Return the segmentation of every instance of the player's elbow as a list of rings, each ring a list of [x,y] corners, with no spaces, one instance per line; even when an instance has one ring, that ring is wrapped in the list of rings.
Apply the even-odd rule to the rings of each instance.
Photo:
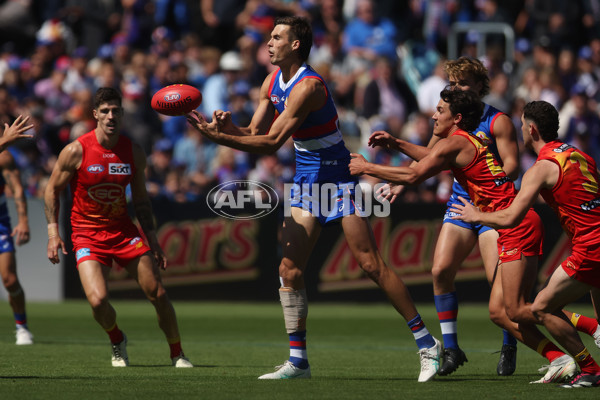
[[[523,216],[520,215],[515,213],[506,213],[506,214],[502,216],[501,221],[502,228],[508,229],[513,228],[519,225],[523,219]]]
[[[405,184],[410,185],[418,185],[425,181],[427,178],[423,176],[421,176],[414,172],[412,172],[407,175],[405,180]]]
[[[275,137],[268,137],[267,135],[265,145],[261,147],[260,153],[264,154],[265,155],[272,155],[276,153],[283,144],[285,142]]]

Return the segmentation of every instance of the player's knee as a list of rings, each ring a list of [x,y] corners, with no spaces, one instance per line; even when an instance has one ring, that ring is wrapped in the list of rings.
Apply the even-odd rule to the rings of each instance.
[[[161,285],[157,284],[150,287],[144,290],[148,299],[153,303],[163,302],[168,300],[166,289]]]
[[[431,271],[434,282],[442,283],[447,282],[450,280],[453,281],[454,277],[452,273],[450,268],[446,265],[434,264]]]
[[[286,282],[300,282],[303,278],[303,273],[301,269],[297,267],[294,263],[288,260],[282,260],[279,267],[279,276]]]
[[[20,285],[18,280],[15,274],[9,274],[3,278],[3,284],[6,289],[9,293],[20,289]]]
[[[100,311],[106,307],[108,306],[108,299],[106,296],[102,296],[94,294],[90,295],[88,295],[88,301],[90,305],[94,311]]]
[[[358,264],[361,268],[366,274],[369,278],[375,282],[379,282],[381,278],[383,268],[381,264],[378,263],[374,260],[364,260]]]
[[[504,321],[505,316],[506,314],[504,310],[500,307],[490,305],[489,310],[489,316],[491,321],[495,324],[501,326]]]

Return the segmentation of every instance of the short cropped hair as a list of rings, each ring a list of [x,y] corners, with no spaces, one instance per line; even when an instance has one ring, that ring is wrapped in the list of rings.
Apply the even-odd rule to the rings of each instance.
[[[452,115],[462,114],[462,119],[458,125],[459,128],[467,132],[472,132],[476,130],[480,123],[483,112],[483,104],[477,95],[472,92],[468,91],[451,90],[446,88],[439,94],[442,100],[449,104],[449,108]]]
[[[111,87],[100,87],[96,92],[94,96],[93,105],[94,109],[98,109],[101,104],[109,102],[116,101],[120,107],[122,102],[122,97],[120,92],[116,89]]]
[[[455,60],[448,60],[445,64],[445,72],[450,77],[464,77],[468,76],[473,78],[473,80],[482,82],[482,88],[479,94],[480,98],[486,95],[490,92],[490,80],[487,69],[480,60],[473,58],[463,56]]]
[[[559,120],[558,112],[554,106],[545,101],[533,101],[526,104],[523,111],[523,118],[536,124],[541,137],[544,142],[550,142],[558,138]]]
[[[300,42],[299,50],[298,50],[300,58],[304,61],[308,60],[313,42],[313,36],[310,22],[306,18],[295,16],[287,16],[285,17],[280,17],[275,19],[274,26],[281,25],[286,25],[290,27],[291,36],[291,40],[299,40]]]

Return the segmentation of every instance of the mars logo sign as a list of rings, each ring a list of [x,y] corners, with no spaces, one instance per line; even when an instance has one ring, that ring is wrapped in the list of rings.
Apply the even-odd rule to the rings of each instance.
[[[122,186],[116,184],[108,183],[103,183],[105,184],[96,185],[88,189],[88,193],[91,198],[97,202],[103,204],[112,204],[117,202],[123,197],[124,193]]]
[[[276,209],[279,202],[279,198],[275,190],[268,185],[257,181],[239,180],[235,180],[222,183],[212,189],[208,194],[206,202],[209,208],[217,215],[230,219],[242,220],[255,219],[268,215]]]

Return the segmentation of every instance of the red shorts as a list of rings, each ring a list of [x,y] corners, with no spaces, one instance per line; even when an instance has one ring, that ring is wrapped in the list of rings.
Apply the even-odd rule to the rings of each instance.
[[[560,265],[567,274],[572,278],[586,284],[592,285],[597,288],[600,288],[600,261],[598,255],[590,257],[589,251],[579,249],[574,247],[570,256],[564,261]]]
[[[74,229],[72,235],[73,249],[75,253],[77,265],[86,260],[95,260],[106,266],[111,267],[114,261],[122,267],[126,266],[132,260],[150,251],[150,249],[142,239],[136,226],[132,223],[127,225],[116,228],[112,228],[100,230],[86,229]]]
[[[537,213],[532,209],[530,209],[521,223],[514,228],[498,230],[499,234],[499,238],[497,242],[499,255],[499,259],[500,263],[504,263],[513,261],[520,260],[522,256],[536,256],[540,257],[542,253],[543,238],[544,232],[541,220]]]

